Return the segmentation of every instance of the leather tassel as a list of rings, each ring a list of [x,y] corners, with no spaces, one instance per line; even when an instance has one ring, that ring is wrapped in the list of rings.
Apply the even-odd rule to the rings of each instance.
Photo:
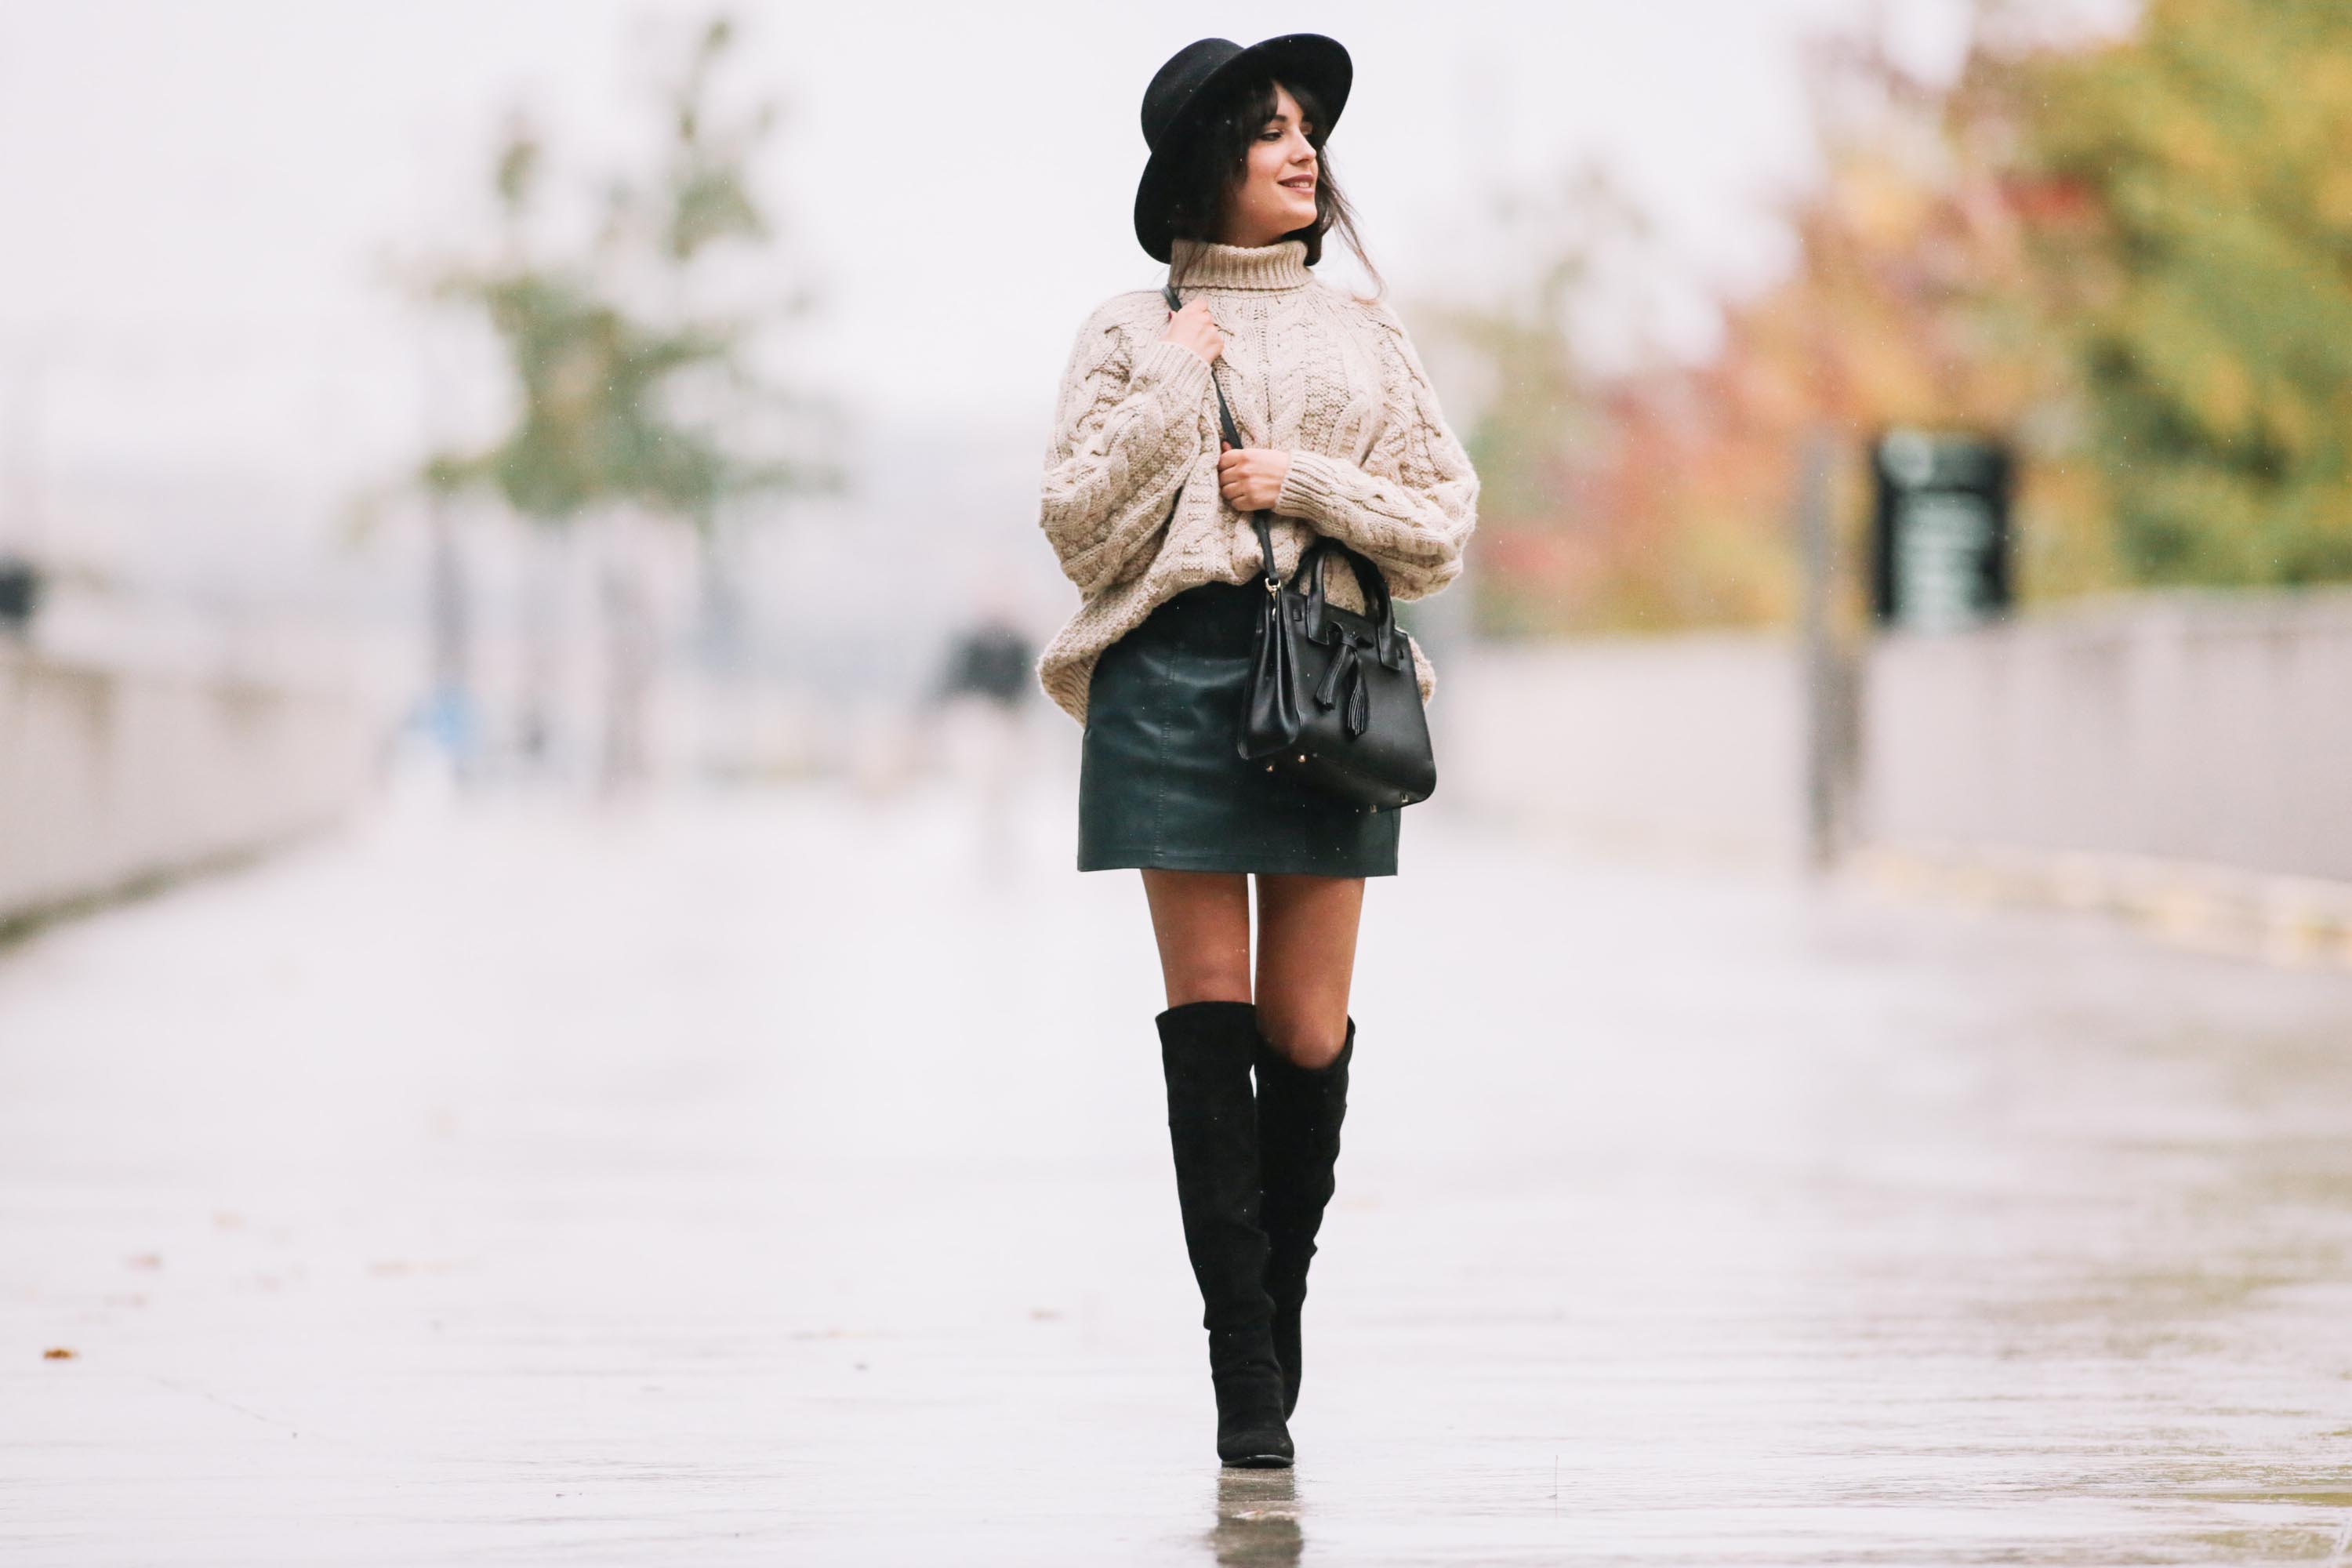
[[[1356,653],[1352,645],[1343,642],[1339,646],[1315,693],[1318,706],[1327,710],[1333,708],[1338,700],[1341,680],[1354,667]]]
[[[1353,677],[1345,718],[1345,729],[1350,740],[1360,736],[1368,729],[1370,721],[1369,685],[1360,668],[1357,667],[1351,656],[1349,663]]]

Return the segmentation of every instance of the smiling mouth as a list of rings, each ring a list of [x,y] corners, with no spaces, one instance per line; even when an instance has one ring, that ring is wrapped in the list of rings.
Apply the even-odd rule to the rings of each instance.
[[[1295,179],[1279,182],[1284,187],[1303,193],[1311,193],[1315,187],[1315,181],[1311,179]]]

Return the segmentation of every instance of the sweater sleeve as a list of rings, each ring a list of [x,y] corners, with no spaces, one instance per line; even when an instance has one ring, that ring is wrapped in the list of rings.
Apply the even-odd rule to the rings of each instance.
[[[1401,322],[1383,304],[1370,309],[1380,331],[1389,375],[1383,420],[1362,466],[1336,456],[1295,450],[1273,510],[1303,519],[1371,559],[1382,569],[1397,599],[1414,599],[1437,592],[1461,573],[1463,550],[1475,529],[1478,479],[1464,448],[1443,416],[1436,395]]]
[[[1184,346],[1160,339],[1139,343],[1106,307],[1082,327],[1064,378],[1044,471],[1039,521],[1067,576],[1087,595],[1113,583],[1163,527],[1175,497],[1201,448],[1200,422],[1210,374],[1207,362]]]

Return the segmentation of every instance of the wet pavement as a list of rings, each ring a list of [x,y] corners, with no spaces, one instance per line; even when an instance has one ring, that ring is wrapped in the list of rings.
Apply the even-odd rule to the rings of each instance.
[[[2185,953],[2068,917],[1978,913],[1581,859],[1415,808],[1398,880],[1373,886],[1361,958],[1355,1104],[1313,1294],[1296,1472],[1218,1473],[1201,1334],[1166,1163],[1149,935],[1132,877],[1069,873],[1064,801],[1033,801],[1013,852],[983,858],[955,796],[873,802],[817,788],[606,816],[512,799],[451,816],[412,804],[286,858],[49,932],[0,955],[0,1558],[11,1563],[530,1562],[853,1563],[1844,1563],[2352,1562],[2352,979]]]

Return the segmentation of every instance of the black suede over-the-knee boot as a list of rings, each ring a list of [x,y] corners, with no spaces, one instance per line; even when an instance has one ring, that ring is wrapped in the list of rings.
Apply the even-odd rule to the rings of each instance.
[[[1225,1465],[1247,1467],[1287,1467],[1295,1455],[1284,1417],[1284,1374],[1272,1341],[1273,1305],[1265,1283],[1269,1244],[1261,1224],[1257,1118],[1251,1079],[1252,1057],[1259,1039],[1252,1004],[1202,1001],[1180,1005],[1159,1015],[1171,1144],[1187,1248],[1202,1294],[1218,1415],[1217,1449]]]
[[[1260,1215],[1270,1244],[1266,1285],[1274,1307],[1273,1331],[1276,1352],[1284,1370],[1286,1417],[1296,1409],[1302,1375],[1301,1322],[1308,1269],[1325,1209],[1332,1195],[1356,1026],[1349,1017],[1342,1047],[1333,1061],[1316,1070],[1297,1066],[1260,1037],[1255,1047],[1263,1205]]]

